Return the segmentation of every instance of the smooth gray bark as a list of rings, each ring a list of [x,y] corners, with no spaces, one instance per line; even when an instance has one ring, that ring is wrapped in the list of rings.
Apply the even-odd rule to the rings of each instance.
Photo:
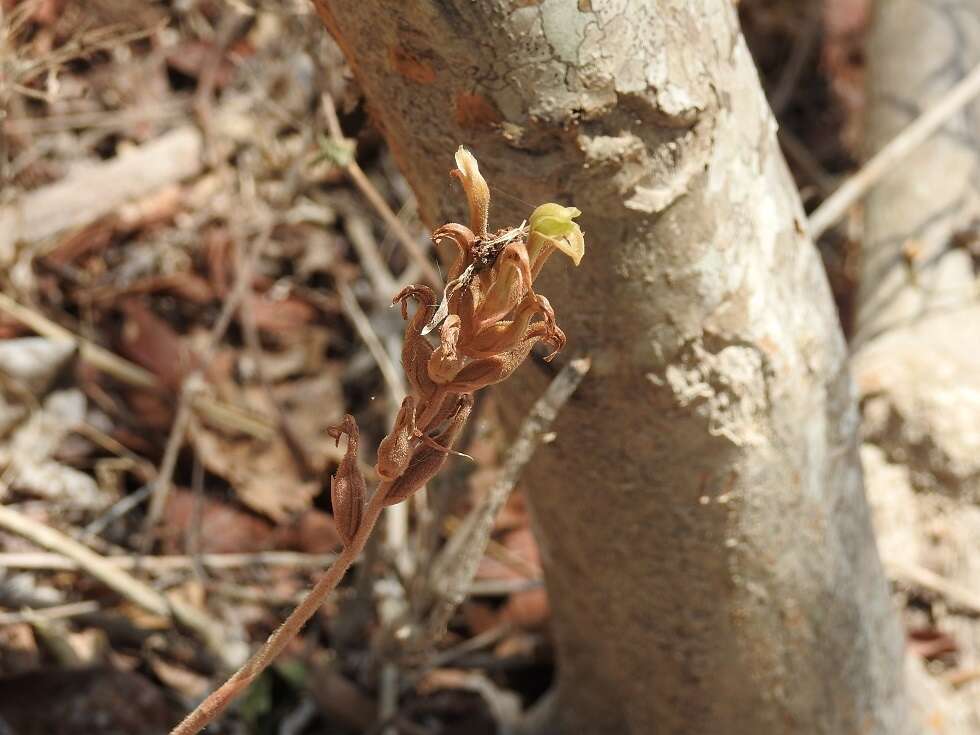
[[[965,245],[976,244],[980,202],[980,102],[975,101],[897,167],[870,193],[864,207],[861,277],[856,325],[857,351],[852,363],[862,398],[865,450],[871,484],[877,504],[876,525],[885,538],[886,562],[892,568],[923,568],[967,589],[976,589],[980,576],[977,552],[980,535],[980,382],[980,310],[976,261]],[[867,153],[873,155],[921,113],[929,109],[980,62],[980,0],[878,0],[868,38]],[[910,687],[920,711],[951,733],[976,733],[980,727],[980,707],[974,690],[950,687],[939,678],[932,679],[918,662],[910,660]],[[940,625],[958,641],[962,660],[975,659],[980,649],[980,625],[973,617],[954,613],[945,613]],[[944,524],[942,534],[931,533],[940,518]]]
[[[526,478],[541,543],[559,656],[557,723],[566,733],[861,734],[909,732],[901,684],[901,640],[871,533],[855,442],[857,417],[843,340],[819,258],[804,233],[804,215],[776,142],[775,127],[729,0],[621,2],[419,0],[411,2],[316,0],[321,15],[342,46],[430,225],[460,217],[460,194],[447,177],[457,145],[471,146],[495,192],[491,228],[520,223],[534,204],[552,200],[580,207],[588,252],[579,270],[550,263],[538,289],[552,300],[573,352],[593,355],[593,370],[556,422],[557,440],[537,453]],[[546,380],[542,367],[525,366],[503,391],[505,410],[515,422]]]

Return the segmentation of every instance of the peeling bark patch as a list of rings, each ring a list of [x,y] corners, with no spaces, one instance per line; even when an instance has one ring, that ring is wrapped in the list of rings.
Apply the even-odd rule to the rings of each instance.
[[[702,343],[696,342],[686,349],[674,363],[668,366],[662,379],[652,375],[647,377],[655,384],[667,386],[677,406],[689,410],[707,422],[709,434],[726,439],[738,447],[762,444],[761,422],[769,407],[764,359],[758,350],[745,345],[733,345],[725,347],[716,353],[709,352]]]
[[[402,46],[393,46],[389,52],[389,59],[394,69],[403,77],[419,84],[432,84],[436,79],[437,73],[432,63],[433,59],[424,54],[415,52]]]
[[[484,97],[478,94],[458,93],[454,99],[455,118],[458,125],[463,128],[471,128],[492,127],[502,121],[502,116],[495,106]]]

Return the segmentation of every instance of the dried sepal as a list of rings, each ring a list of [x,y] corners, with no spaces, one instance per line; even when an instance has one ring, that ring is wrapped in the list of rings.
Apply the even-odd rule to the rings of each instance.
[[[438,243],[443,240],[449,240],[455,244],[458,250],[457,255],[449,269],[446,279],[447,284],[458,278],[473,261],[473,247],[476,241],[476,235],[467,227],[457,223],[449,223],[435,230],[432,235],[433,242]]]
[[[418,307],[406,326],[402,350],[402,363],[406,378],[413,392],[420,401],[427,400],[434,392],[436,387],[428,373],[428,363],[435,349],[423,335],[422,331],[435,312],[436,304],[436,296],[433,290],[426,286],[417,285],[406,287],[394,297],[393,303],[400,303],[403,318],[408,319],[408,299],[417,300]]]
[[[464,358],[457,349],[461,332],[461,318],[454,313],[447,318],[440,329],[440,345],[435,350],[430,358],[428,365],[429,377],[437,384],[443,384],[451,381],[464,364]]]
[[[376,472],[382,480],[393,480],[403,472],[409,461],[416,432],[415,419],[416,401],[414,396],[408,395],[403,401],[395,419],[394,426],[391,431],[382,441],[379,446],[376,467]]]
[[[502,321],[485,328],[476,334],[470,336],[461,344],[460,351],[470,358],[481,358],[490,357],[510,350],[519,345],[526,333],[532,319],[539,315],[556,333],[560,332],[556,324],[554,312],[547,298],[539,294],[529,293],[516,310],[511,321]]]
[[[431,443],[424,443],[416,448],[404,472],[394,481],[382,483],[378,491],[383,494],[385,506],[394,505],[408,498],[435,476],[442,468],[472,409],[473,399],[471,395],[460,395],[457,400],[456,405],[443,430],[431,438]]]
[[[474,156],[461,145],[454,156],[458,168],[450,173],[461,181],[468,202],[470,219],[470,228],[479,238],[487,238],[489,202],[490,198],[489,187],[480,172],[478,164]]]
[[[349,546],[353,541],[361,522],[366,486],[364,478],[359,467],[357,458],[359,434],[355,419],[347,413],[341,425],[328,428],[328,433],[339,444],[341,436],[347,435],[347,447],[336,472],[331,478],[331,501],[336,528],[345,546]]]
[[[502,381],[511,375],[527,357],[532,349],[538,342],[545,341],[550,342],[554,349],[544,360],[551,361],[565,345],[565,335],[557,326],[542,322],[536,322],[530,326],[518,345],[506,352],[489,357],[474,360],[458,372],[453,381],[445,385],[443,389],[448,392],[469,393]]]
[[[482,326],[492,324],[506,317],[524,298],[531,289],[532,277],[527,251],[523,241],[509,243],[499,254],[492,269],[493,282],[485,292],[484,297],[476,313],[477,331]]]

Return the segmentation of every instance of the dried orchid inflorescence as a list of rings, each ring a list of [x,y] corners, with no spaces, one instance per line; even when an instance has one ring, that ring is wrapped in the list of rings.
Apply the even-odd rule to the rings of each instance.
[[[565,335],[557,325],[554,311],[546,298],[534,292],[533,282],[552,253],[560,250],[578,265],[584,253],[584,236],[574,220],[580,210],[551,203],[539,206],[521,226],[490,233],[488,223],[490,192],[474,157],[461,146],[455,156],[458,168],[451,173],[463,186],[469,209],[469,226],[451,222],[432,233],[434,242],[451,241],[458,250],[441,298],[428,286],[408,286],[395,297],[407,322],[401,356],[410,393],[403,401],[390,434],[380,444],[375,469],[380,485],[365,504],[365,482],[358,460],[359,433],[354,418],[347,414],[341,424],[328,430],[337,443],[346,435],[347,448],[331,481],[331,498],[336,526],[345,547],[311,591],[249,661],[184,719],[170,735],[196,735],[255,680],[283,651],[343,577],[365,545],[384,508],[410,498],[443,468],[470,414],[475,391],[510,377],[538,343],[549,344],[551,360],[565,345]],[[418,304],[409,319],[409,300]]]
[[[449,241],[457,247],[441,298],[427,286],[408,286],[394,298],[407,322],[401,358],[411,393],[402,404],[392,430],[379,447],[376,469],[385,506],[409,498],[442,468],[470,412],[475,391],[508,378],[527,357],[538,342],[550,345],[549,361],[564,347],[565,339],[548,299],[533,291],[533,282],[552,253],[560,250],[578,266],[584,253],[584,235],[574,220],[581,211],[553,203],[541,205],[518,227],[490,232],[488,228],[490,190],[473,155],[461,146],[454,157],[458,168],[450,172],[463,186],[469,212],[469,224],[447,223],[432,233],[435,243]],[[352,465],[346,456],[333,486],[343,490],[355,484]],[[346,425],[336,431],[347,433],[356,453],[356,432]],[[409,319],[409,301],[416,301],[415,313]],[[342,511],[350,512],[351,504],[346,502]],[[343,529],[350,534],[350,520]]]

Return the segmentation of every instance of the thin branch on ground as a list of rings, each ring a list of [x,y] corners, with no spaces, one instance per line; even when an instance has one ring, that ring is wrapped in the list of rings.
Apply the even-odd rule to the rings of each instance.
[[[980,615],[980,594],[974,590],[949,581],[940,575],[922,566],[911,564],[890,563],[886,560],[885,565],[889,577],[900,582],[925,589],[943,597],[948,606],[971,615]]]
[[[406,390],[401,371],[394,363],[388,354],[366,315],[359,305],[349,286],[341,279],[337,279],[336,287],[345,313],[373,357],[381,372],[390,394],[395,410],[400,406],[406,395]]]
[[[395,279],[385,263],[371,229],[369,220],[355,213],[349,213],[344,215],[344,231],[355,250],[362,270],[372,284],[376,301],[390,303],[391,298],[400,290]]]
[[[590,358],[586,357],[570,361],[558,374],[530,410],[502,461],[500,476],[478,505],[470,511],[435,560],[431,568],[429,583],[434,602],[422,640],[428,640],[441,634],[457,607],[465,599],[490,539],[494,520],[517,483],[524,468],[530,460],[561,409],[587,374],[591,366]]]
[[[442,280],[438,272],[416,240],[374,186],[356,161],[352,158],[343,164],[345,172],[396,236],[408,255],[420,267],[425,281],[435,287],[440,287]],[[337,142],[342,142],[344,138],[332,97],[325,93],[322,97],[322,104],[330,136]]]
[[[126,599],[153,614],[173,619],[194,632],[223,665],[232,668],[239,660],[236,649],[223,635],[221,624],[202,611],[178,600],[171,600],[100,555],[61,532],[6,506],[0,506],[0,528],[26,539],[39,546],[71,559],[83,570]]]
[[[770,104],[774,116],[780,117],[793,97],[794,93],[820,38],[820,32],[823,21],[822,4],[813,3],[808,9],[808,16],[798,31],[791,54],[785,65],[770,97]]]
[[[281,567],[303,569],[320,569],[336,560],[337,554],[312,554],[284,551],[267,551],[247,553],[204,553],[197,556],[202,566],[213,571],[241,569],[250,569],[258,567]],[[135,555],[102,556],[103,560],[114,567],[126,570],[139,570],[151,573],[167,573],[175,571],[192,570],[196,558],[191,555],[179,555],[141,556]],[[83,568],[78,562],[69,557],[59,553],[31,552],[0,553],[0,568],[27,570],[76,571]]]
[[[542,570],[523,556],[491,538],[487,543],[485,551],[486,556],[513,570],[527,580],[533,580],[541,578]],[[463,521],[456,516],[450,515],[444,519],[442,526],[447,536],[453,535],[461,528]]]
[[[29,623],[39,618],[49,620],[55,620],[90,614],[100,611],[101,607],[96,601],[82,601],[42,608],[33,608],[19,612],[0,613],[0,626],[13,625],[24,623]]]
[[[17,302],[6,294],[0,293],[0,311],[6,314],[38,334],[52,340],[71,343],[77,346],[80,359],[123,383],[134,387],[161,390],[160,382],[152,373],[98,345],[77,335],[39,313]],[[246,434],[258,439],[267,439],[273,430],[267,418],[253,411],[249,411],[227,404],[205,395],[199,395],[193,398],[193,408],[209,420],[224,428]]]
[[[980,93],[980,65],[977,65],[971,72],[946,92],[942,98],[890,141],[857,172],[846,181],[809,216],[809,234],[815,240],[844,217],[848,210],[861,199],[886,175],[908,155],[929,138]]]
[[[197,381],[189,379],[184,381],[181,391],[177,409],[165,447],[159,470],[150,485],[151,489],[149,507],[143,523],[143,531],[141,544],[143,553],[150,551],[154,537],[153,531],[162,516],[170,492],[172,480],[180,450],[183,444],[192,415],[190,396]],[[188,378],[197,378],[199,374],[195,372]]]

